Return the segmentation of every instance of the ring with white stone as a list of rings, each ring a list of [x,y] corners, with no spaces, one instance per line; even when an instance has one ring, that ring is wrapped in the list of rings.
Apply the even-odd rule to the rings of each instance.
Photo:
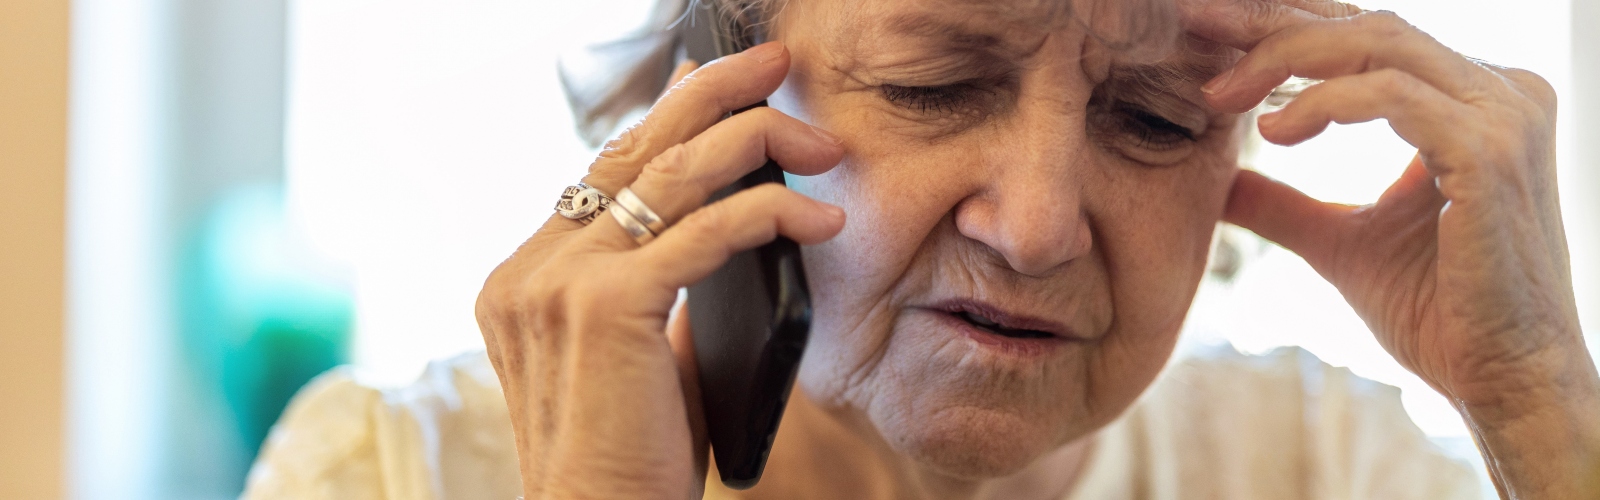
[[[582,183],[565,188],[555,207],[556,212],[566,218],[578,221],[586,225],[594,221],[600,212],[605,212],[614,200],[597,189]]]

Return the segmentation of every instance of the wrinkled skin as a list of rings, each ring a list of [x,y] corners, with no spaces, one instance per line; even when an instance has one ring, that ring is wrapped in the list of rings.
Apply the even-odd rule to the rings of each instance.
[[[1238,117],[1206,110],[1198,86],[1233,58],[1218,46],[1194,43],[1156,68],[1195,67],[1170,95],[1144,91],[1128,73],[1153,67],[1117,60],[1068,19],[1039,24],[1044,12],[1012,11],[1017,20],[966,23],[961,15],[914,2],[798,3],[790,4],[775,36],[807,31],[818,35],[789,37],[795,59],[788,82],[772,103],[846,138],[846,161],[825,175],[794,178],[793,189],[844,208],[852,218],[840,235],[805,252],[816,308],[813,342],[798,382],[806,395],[830,411],[861,415],[889,446],[940,475],[971,478],[1011,474],[1044,453],[1110,422],[1147,386],[1165,363],[1203,270],[1211,235],[1225,205],[1239,144]],[[979,299],[1007,312],[1044,318],[1071,329],[1075,338],[1038,353],[1014,353],[972,340],[944,324],[933,310],[948,299]],[[1195,140],[1142,126],[1128,111],[1108,109],[1099,100],[1165,112],[1166,120],[1191,124]],[[929,97],[888,99],[883,86],[930,87],[961,81],[948,103]],[[1004,40],[980,56],[950,42],[957,32]],[[890,22],[940,24],[924,33],[902,34]],[[845,15],[816,15],[839,8]]]
[[[1481,440],[1502,495],[1579,498],[1596,492],[1600,385],[1578,330],[1554,185],[1554,95],[1537,75],[1465,60],[1392,15],[1317,0],[1185,0],[1178,9],[1186,35],[1166,52],[1112,50],[1049,2],[992,2],[792,0],[772,23],[772,43],[708,64],[683,77],[639,124],[608,146],[585,181],[610,194],[627,185],[674,226],[642,249],[606,214],[589,227],[556,216],[489,277],[478,303],[478,319],[512,414],[525,489],[531,498],[698,496],[706,452],[687,320],[670,317],[677,289],[703,278],[730,254],[785,234],[803,244],[816,309],[812,338],[780,444],[754,497],[818,497],[1051,498],[1068,488],[1095,432],[1126,409],[1165,364],[1204,267],[1211,231],[1220,219],[1240,224],[1299,253],[1343,292],[1392,355],[1456,403]],[[1258,123],[1267,140],[1288,145],[1314,137],[1329,124],[1386,119],[1420,154],[1376,205],[1330,206],[1236,166],[1243,114],[1291,75],[1328,80]],[[701,208],[707,194],[761,164],[769,156],[789,170],[791,190],[769,185]],[[771,94],[772,108],[716,119]]]

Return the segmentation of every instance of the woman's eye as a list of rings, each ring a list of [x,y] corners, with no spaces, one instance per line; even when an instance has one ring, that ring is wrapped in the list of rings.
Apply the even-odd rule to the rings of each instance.
[[[975,99],[980,90],[970,84],[957,84],[934,86],[916,86],[882,85],[881,90],[885,99],[892,103],[905,108],[928,114],[954,114],[965,110]]]
[[[1095,90],[1087,107],[1087,124],[1090,136],[1109,151],[1114,151],[1132,161],[1150,166],[1162,166],[1175,164],[1189,155],[1204,129],[1199,131],[1180,125],[1171,119],[1152,111],[1145,105],[1118,98],[1116,89],[1104,87]]]
[[[1118,115],[1117,121],[1121,123],[1122,132],[1137,141],[1136,145],[1141,148],[1158,151],[1166,151],[1180,147],[1186,143],[1196,141],[1195,133],[1187,128],[1176,124],[1160,116],[1130,104],[1119,104],[1111,110]]]

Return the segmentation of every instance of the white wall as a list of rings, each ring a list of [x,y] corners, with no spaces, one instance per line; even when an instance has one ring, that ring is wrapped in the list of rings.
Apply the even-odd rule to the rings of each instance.
[[[1600,3],[1592,0],[1573,0],[1571,21],[1572,45],[1572,91],[1563,97],[1562,120],[1568,133],[1563,139],[1571,152],[1570,160],[1562,165],[1562,198],[1573,261],[1572,265],[1578,297],[1581,320],[1586,330],[1590,352],[1600,360],[1600,28]]]
[[[161,424],[166,391],[172,329],[165,236],[171,232],[164,219],[167,172],[163,165],[169,139],[165,107],[170,98],[169,58],[163,49],[170,21],[165,0],[73,0],[70,197],[68,261],[69,277],[69,498],[124,498],[134,500],[157,498],[157,485],[163,469],[159,459],[165,437]]]

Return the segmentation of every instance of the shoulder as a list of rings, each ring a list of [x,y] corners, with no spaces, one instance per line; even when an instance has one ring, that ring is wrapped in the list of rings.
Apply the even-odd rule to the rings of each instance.
[[[485,356],[480,352],[433,362],[416,381],[404,387],[386,388],[364,382],[349,368],[336,368],[312,380],[295,396],[268,437],[250,474],[244,498],[386,498],[489,497],[514,498],[520,489],[510,425],[497,380]]]
[[[1217,497],[1242,498],[1478,498],[1477,479],[1471,469],[1441,452],[1411,421],[1400,402],[1399,389],[1353,375],[1347,368],[1330,366],[1301,348],[1282,348],[1260,355],[1243,355],[1228,347],[1206,349],[1176,361],[1122,419],[1107,429],[1129,447],[1126,458],[1157,498]],[[1209,494],[1192,491],[1202,484]]]

